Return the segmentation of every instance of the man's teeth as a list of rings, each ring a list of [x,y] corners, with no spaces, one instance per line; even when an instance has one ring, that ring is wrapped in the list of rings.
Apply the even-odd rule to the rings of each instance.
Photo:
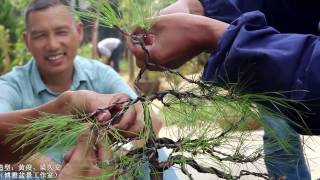
[[[53,61],[57,60],[63,57],[63,55],[58,55],[56,56],[52,56],[48,57],[48,60]]]

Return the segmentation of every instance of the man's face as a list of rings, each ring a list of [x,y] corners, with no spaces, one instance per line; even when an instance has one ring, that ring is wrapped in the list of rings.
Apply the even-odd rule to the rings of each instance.
[[[27,30],[24,34],[24,39],[27,47],[32,54],[36,61],[38,67],[41,74],[54,75],[73,70],[73,61],[83,37],[83,24],[75,22],[68,9],[61,5],[57,5],[59,6],[50,7],[46,9],[30,13],[28,19]]]

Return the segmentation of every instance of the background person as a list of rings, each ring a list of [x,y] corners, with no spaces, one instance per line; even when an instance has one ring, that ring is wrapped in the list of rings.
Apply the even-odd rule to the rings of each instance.
[[[97,46],[99,54],[106,58],[106,64],[111,65],[111,61],[112,62],[112,66],[115,70],[115,71],[119,72],[119,64],[121,57],[122,48],[121,44],[121,40],[117,38],[107,38],[100,41]]]

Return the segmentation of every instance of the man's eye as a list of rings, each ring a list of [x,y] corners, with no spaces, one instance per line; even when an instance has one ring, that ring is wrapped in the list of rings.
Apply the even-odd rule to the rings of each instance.
[[[68,31],[58,31],[58,34],[61,35],[67,35],[68,33]]]
[[[45,38],[46,35],[44,34],[38,34],[33,36],[34,39],[38,39]]]

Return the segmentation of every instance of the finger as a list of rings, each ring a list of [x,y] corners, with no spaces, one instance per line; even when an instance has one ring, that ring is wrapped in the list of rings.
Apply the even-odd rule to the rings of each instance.
[[[108,122],[112,117],[111,113],[109,113],[111,112],[107,110],[107,111],[102,112],[97,115],[96,118],[97,122],[99,122],[101,124],[107,124]]]
[[[145,65],[145,53],[141,46],[137,44],[134,44],[130,49],[134,56],[135,56],[136,60],[136,64],[139,68],[143,68]]]
[[[149,47],[154,44],[155,40],[155,35],[153,33],[149,32],[148,31],[145,35],[143,40],[146,47]]]
[[[134,45],[132,41],[131,36],[125,36],[125,40],[127,47],[131,50],[132,49]]]
[[[72,147],[64,156],[64,164],[70,163],[68,162],[72,159],[71,158],[73,155],[75,151],[75,147]]]
[[[132,36],[134,36],[141,32],[139,29],[137,29],[128,37],[126,37],[126,40],[128,47],[137,59],[139,60],[143,59],[143,50],[139,44],[133,42]]]
[[[85,133],[87,134],[81,134],[75,147],[74,151],[71,156],[70,161],[74,161],[76,163],[82,163],[82,162],[92,158],[93,144],[94,138],[90,137],[89,134]]]
[[[122,117],[119,123],[114,125],[114,127],[119,129],[122,130],[126,131],[127,130],[132,126],[135,124],[137,117],[137,113],[134,107],[132,107],[134,106],[130,107]]]
[[[106,160],[111,159],[110,154],[109,156],[106,150],[106,147],[100,142],[96,145],[97,151],[97,156],[99,161],[103,161]]]
[[[118,94],[114,94],[114,96],[111,100],[111,104],[117,105],[119,104],[123,104],[128,101],[130,100],[130,99],[129,95],[128,95],[124,93],[116,93]]]
[[[94,149],[92,145],[88,150],[87,156],[85,160],[87,161],[87,164],[92,165],[96,165],[99,161],[98,157],[97,157],[95,149]]]
[[[98,166],[103,169],[108,170],[112,170],[112,166],[115,166],[115,160],[113,158],[113,152],[109,146],[107,149],[107,146],[101,142],[99,142],[96,146],[97,149],[96,150],[97,156],[99,161]]]
[[[112,100],[114,100],[113,104],[115,105],[110,111],[113,116],[117,113],[121,112],[123,109],[129,102],[130,97],[128,95],[124,94],[117,94],[115,98]],[[122,118],[118,121],[117,119],[114,123],[115,127],[120,129],[123,130],[127,129],[127,124],[130,124],[131,120],[132,122],[131,117],[135,118],[135,114],[132,114],[132,109],[130,106],[129,109],[120,117],[118,118]]]
[[[146,54],[145,50],[142,47],[140,43],[133,43],[133,39],[130,37],[128,38],[127,39],[127,43],[128,47],[134,55],[135,56],[137,60],[136,62],[137,66],[141,68],[145,66]],[[150,52],[150,48],[151,48],[155,41],[155,37],[152,33],[142,32],[144,36],[144,38],[142,39],[144,46],[145,49],[149,52]],[[132,34],[134,35],[139,34],[137,33],[142,31],[137,30]]]

